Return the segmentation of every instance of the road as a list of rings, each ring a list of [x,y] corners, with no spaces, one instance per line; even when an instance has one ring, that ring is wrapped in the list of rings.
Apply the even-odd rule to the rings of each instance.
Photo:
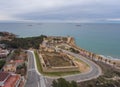
[[[71,52],[65,51],[63,51],[74,56],[77,58],[78,58],[86,63],[90,66],[90,71],[86,73],[77,74],[77,75],[66,76],[65,78],[68,80],[74,80],[78,82],[79,82],[92,79],[98,77],[100,75],[101,75],[102,72],[100,67],[98,65],[84,57],[78,54],[75,54]]]
[[[45,79],[44,76],[43,76],[39,74],[38,73],[36,70],[35,63],[34,59],[35,61],[33,52],[28,51],[28,70],[27,77],[27,81],[25,85],[25,87],[46,87],[45,83]]]
[[[78,54],[73,53],[68,51],[62,50],[66,53],[72,55],[81,60],[88,64],[90,67],[90,71],[85,73],[82,73],[74,75],[63,76],[62,78],[64,78],[69,81],[73,81],[72,80],[79,82],[89,80],[95,78],[96,78],[100,75],[101,75],[102,72],[100,67],[96,64],[90,60],[89,60],[86,58]],[[54,79],[58,79],[56,78],[46,77],[48,82],[50,82],[51,85],[51,81]]]
[[[39,73],[38,72],[36,69],[36,65],[35,67],[36,62],[34,61],[35,59],[33,52],[28,51],[28,54],[29,58],[28,56],[29,61],[28,66],[28,74],[27,78],[28,76],[27,81],[25,87],[52,87],[50,86],[51,84],[53,79],[57,79],[57,77],[53,77],[43,76]],[[73,81],[72,80],[79,82],[88,80],[98,77],[100,74],[101,76],[101,71],[100,67],[93,62],[84,57],[79,55],[80,54],[75,54],[71,52],[65,51],[64,49],[64,52],[72,55],[76,57],[77,58],[78,58],[86,63],[90,66],[90,71],[85,73],[76,74],[74,75],[64,76],[62,77],[69,81]]]

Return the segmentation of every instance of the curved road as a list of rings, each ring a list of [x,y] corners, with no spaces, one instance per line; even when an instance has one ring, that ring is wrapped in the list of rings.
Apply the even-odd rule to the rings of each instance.
[[[78,54],[77,54],[70,52],[64,50],[64,52],[65,52],[72,55],[81,60],[88,64],[90,67],[90,71],[86,73],[77,74],[77,75],[66,76],[64,77],[68,80],[74,80],[78,82],[79,82],[92,79],[97,77],[102,74],[100,73],[102,72],[100,67],[96,64],[90,60],[89,60],[86,58]]]
[[[38,72],[35,68],[35,63],[37,63],[33,60],[35,60],[35,56],[34,56],[33,52],[28,51],[29,58],[28,75],[28,79],[26,83],[26,86],[24,87],[50,87],[51,84],[53,79],[57,79],[57,77],[54,78],[54,77],[43,76],[39,74],[38,73]],[[63,50],[64,52],[72,55],[76,57],[77,58],[78,58],[86,63],[90,66],[90,71],[86,73],[82,73],[73,75],[64,76],[61,78],[64,78],[69,81],[73,81],[72,80],[79,82],[89,80],[97,77],[102,74],[100,73],[102,72],[100,67],[98,65],[84,57],[79,55],[80,54],[74,54],[74,53]]]
[[[62,51],[68,54],[72,55],[81,60],[88,64],[90,67],[90,71],[89,72],[72,75],[65,76],[61,77],[64,78],[69,81],[73,81],[72,80],[79,82],[89,80],[95,78],[97,78],[100,74],[101,76],[102,71],[100,67],[96,64],[90,60],[89,60],[86,58],[78,54],[77,54],[67,51],[64,50]],[[53,77],[54,78],[50,77],[47,77],[46,75],[47,80],[50,81],[54,79],[58,79]]]

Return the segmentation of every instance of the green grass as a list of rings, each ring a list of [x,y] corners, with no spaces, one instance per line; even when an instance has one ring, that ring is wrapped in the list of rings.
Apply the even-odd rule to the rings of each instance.
[[[37,52],[38,51],[34,51],[35,56],[37,65],[37,68],[40,73],[43,74],[42,66],[40,61],[39,56]]]
[[[75,74],[79,74],[81,72],[79,71],[69,71],[67,72],[44,72],[44,75],[51,76],[63,76]]]
[[[1,69],[4,65],[5,65],[6,61],[1,59],[0,60],[0,71]]]
[[[81,72],[79,71],[75,71],[61,72],[43,72],[42,66],[40,61],[39,56],[37,52],[38,51],[34,51],[35,56],[37,65],[37,68],[40,73],[47,76],[63,76],[75,74],[79,74]]]

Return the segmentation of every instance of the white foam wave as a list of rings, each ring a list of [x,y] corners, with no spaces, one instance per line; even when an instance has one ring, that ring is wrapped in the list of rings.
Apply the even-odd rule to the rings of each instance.
[[[120,60],[120,58],[113,57],[111,56],[99,55],[100,56],[104,58],[110,59],[113,60]]]

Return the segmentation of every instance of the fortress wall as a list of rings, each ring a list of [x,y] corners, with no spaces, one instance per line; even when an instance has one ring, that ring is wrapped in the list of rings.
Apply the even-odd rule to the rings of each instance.
[[[52,68],[43,67],[43,71],[46,72],[62,72],[75,71],[79,71],[79,68],[76,66],[71,66],[69,67],[50,67]]]

